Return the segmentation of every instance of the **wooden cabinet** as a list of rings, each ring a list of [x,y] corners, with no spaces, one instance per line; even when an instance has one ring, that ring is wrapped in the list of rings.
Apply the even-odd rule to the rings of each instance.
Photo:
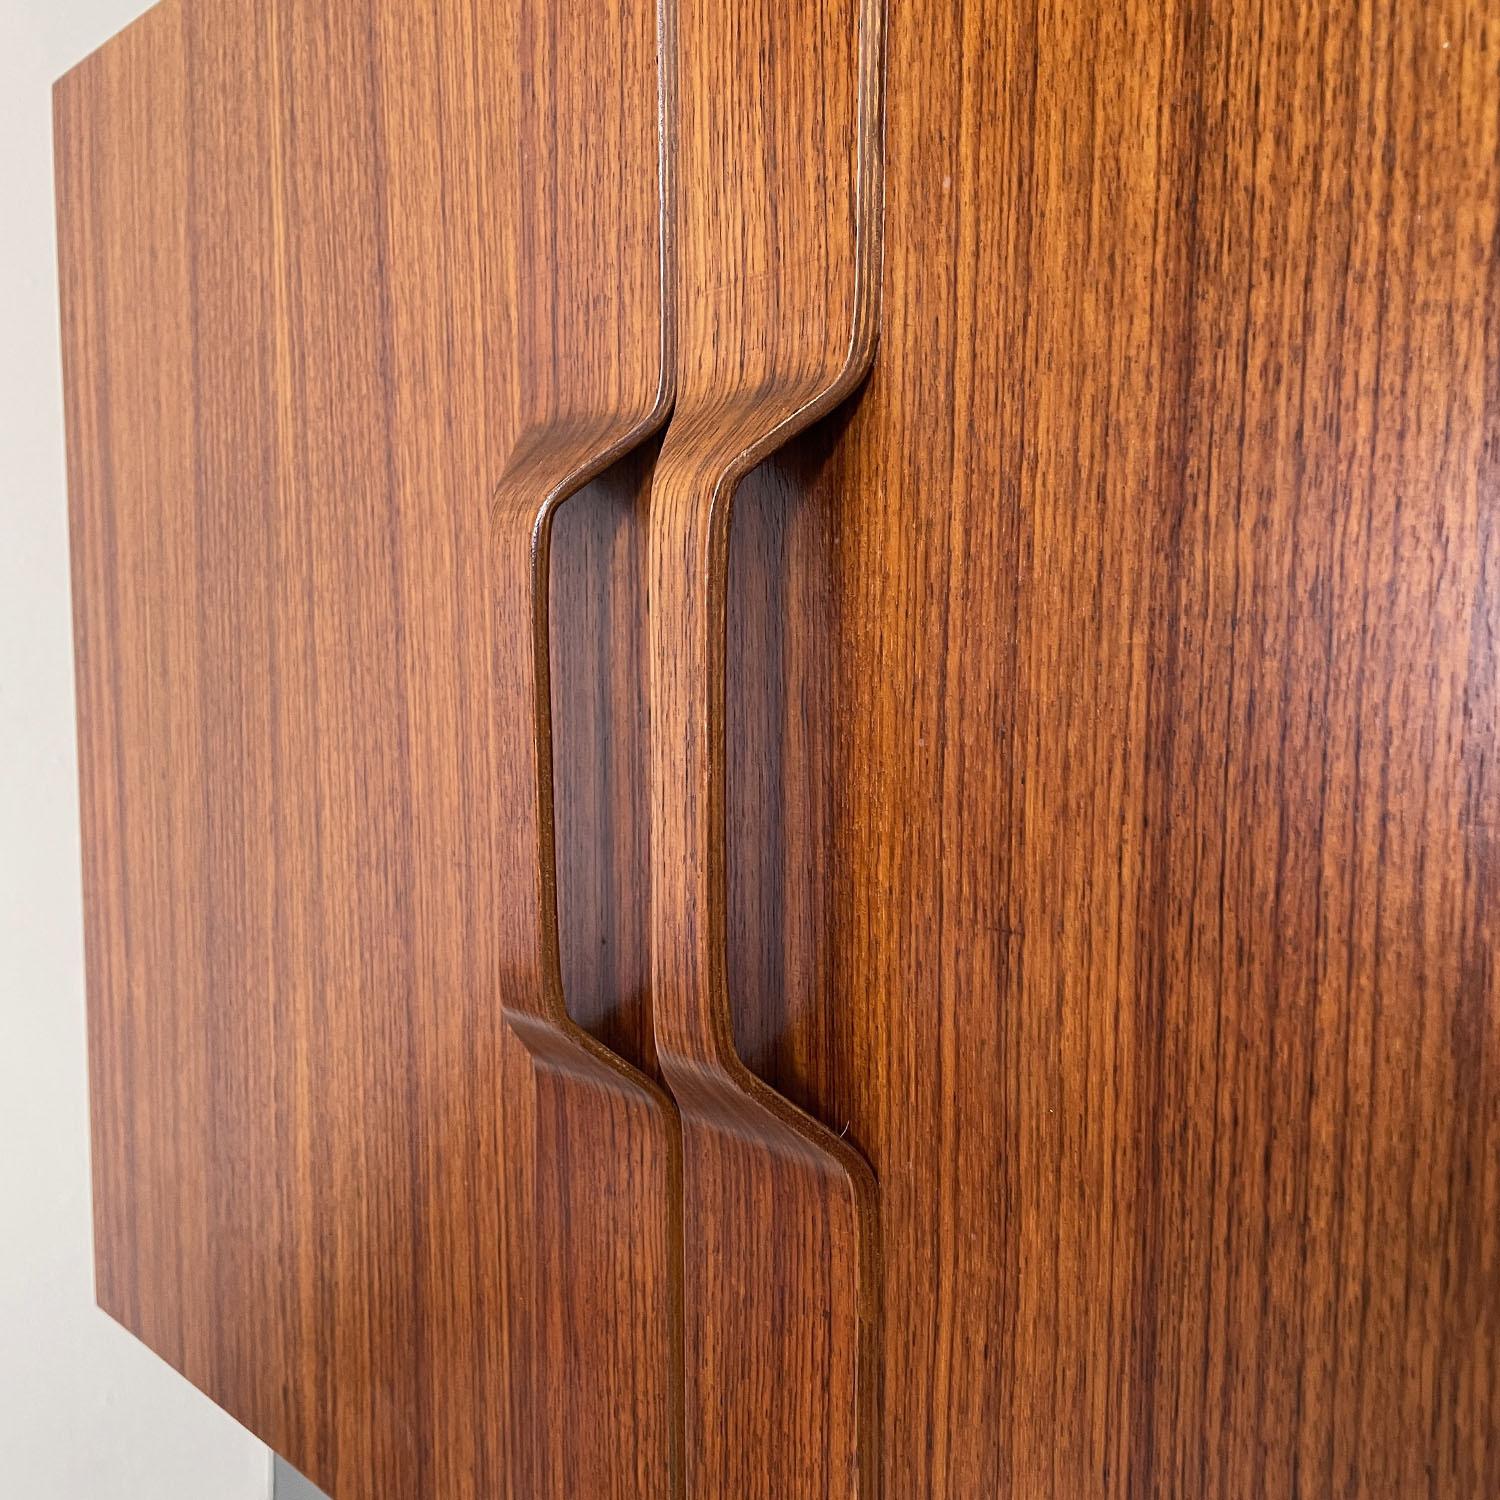
[[[1010,1497],[1482,1497],[1500,1492],[1500,122],[1500,22],[1476,0],[1217,0],[1205,6],[850,0],[166,0],[62,80],[56,95],[100,1304],[339,1500],[983,1500]]]

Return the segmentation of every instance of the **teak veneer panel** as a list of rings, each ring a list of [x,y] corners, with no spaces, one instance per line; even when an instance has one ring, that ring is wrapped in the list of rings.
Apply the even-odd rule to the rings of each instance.
[[[1478,0],[891,4],[882,153],[867,154],[878,12],[849,0],[683,7],[675,67],[678,143],[660,163],[624,92],[654,93],[640,11],[601,8],[595,57],[560,8],[353,0],[167,0],[59,85],[57,119],[100,1303],[340,1500],[621,1492],[674,1482],[649,1210],[671,1149],[656,1061],[684,1112],[684,1483],[690,1496],[987,1496],[1484,1496],[1500,1493],[1500,1014],[1496,743],[1500,743],[1500,29]],[[621,165],[594,180],[574,138],[553,166],[574,197],[523,217],[529,155],[584,108],[567,84],[604,78],[595,111]],[[644,527],[650,529],[652,975],[643,966],[642,664]],[[650,301],[671,247],[642,205],[678,175],[676,295]],[[555,517],[549,563],[516,546],[548,500],[587,480]],[[541,1071],[501,1020],[542,1007],[532,1047],[569,1046]],[[580,1051],[609,1074],[596,1113],[577,1115]],[[591,1347],[619,1354],[598,1388],[576,1388],[572,1359]],[[528,273],[570,243],[557,303]],[[678,409],[658,460],[651,441],[675,362]],[[593,239],[572,240],[585,203],[609,201]]]

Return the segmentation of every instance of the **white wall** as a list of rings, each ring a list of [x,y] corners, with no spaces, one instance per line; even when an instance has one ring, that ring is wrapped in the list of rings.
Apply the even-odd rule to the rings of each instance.
[[[9,1500],[266,1500],[270,1471],[265,1448],[93,1307],[76,780],[63,451],[54,259],[49,93],[52,80],[145,8],[140,0],[0,0],[0,739],[0,1492]]]

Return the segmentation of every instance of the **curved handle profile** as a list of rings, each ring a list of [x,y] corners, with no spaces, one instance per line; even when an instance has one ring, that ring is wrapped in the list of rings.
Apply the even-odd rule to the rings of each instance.
[[[511,868],[517,896],[500,915],[517,930],[508,951],[531,951],[533,964],[503,976],[503,1015],[533,1056],[535,1089],[534,1192],[522,1339],[516,1342],[512,1386],[540,1410],[522,1427],[534,1436],[528,1493],[562,1499],[580,1491],[621,1500],[643,1494],[673,1500],[682,1494],[681,1138],[675,1103],[660,1084],[577,1023],[568,1012],[562,980],[557,893],[548,617],[551,531],[557,507],[654,430],[660,419],[610,438],[605,431],[556,434],[512,462],[493,507],[497,692],[503,715],[521,734],[508,747],[506,806],[534,840]]]
[[[534,1086],[533,1193],[529,1231],[511,1248],[512,1320],[510,1392],[527,1446],[512,1459],[515,1490],[538,1499],[679,1500],[683,1486],[680,1262],[681,1140],[676,1106],[659,1083],[572,1019],[564,993],[558,911],[549,602],[553,521],[563,502],[657,432],[667,417],[673,394],[673,310],[667,294],[671,248],[667,138],[671,77],[671,0],[595,0],[572,8],[521,0],[516,15],[517,132],[502,179],[515,196],[506,221],[515,228],[514,301],[521,433],[494,494],[491,512],[493,646],[501,798],[515,832],[498,911],[504,1017],[531,1054]]]
[[[680,4],[678,313],[680,398],[653,483],[650,529],[652,776],[652,980],[657,1056],[682,1115],[687,1487],[692,1498],[873,1500],[880,1487],[881,1273],[876,1181],[861,1154],[750,1071],[736,1050],[726,975],[725,652],[729,534],[734,493],[743,475],[855,389],[874,358],[879,257],[883,0],[737,0],[729,25],[711,0]]]

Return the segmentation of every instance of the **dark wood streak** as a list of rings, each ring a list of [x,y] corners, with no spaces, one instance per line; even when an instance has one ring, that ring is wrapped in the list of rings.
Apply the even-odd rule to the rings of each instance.
[[[879,1232],[875,1182],[860,1152],[751,1072],[738,1055],[726,973],[725,644],[729,517],[735,488],[751,468],[851,392],[874,354],[879,247],[882,2],[832,4],[682,5],[680,9],[678,285],[679,402],[656,472],[651,508],[652,954],[658,1057],[683,1116],[688,1494],[698,1497],[872,1496],[879,1491]]]

